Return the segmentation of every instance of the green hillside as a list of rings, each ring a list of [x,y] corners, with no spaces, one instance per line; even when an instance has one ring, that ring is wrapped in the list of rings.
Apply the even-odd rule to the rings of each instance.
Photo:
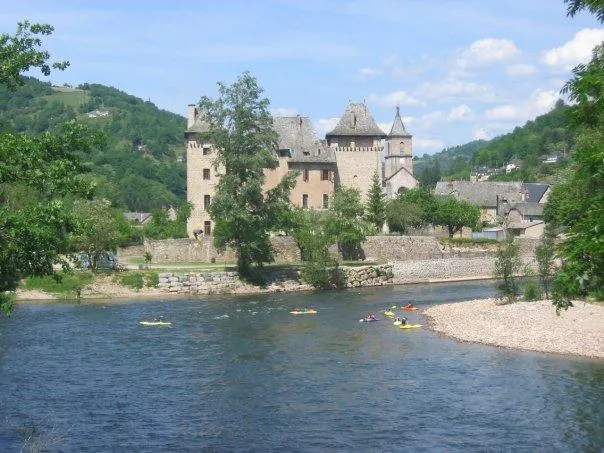
[[[489,180],[520,180],[538,182],[552,182],[556,169],[566,165],[568,155],[575,143],[574,133],[570,131],[568,117],[569,107],[559,100],[554,109],[546,114],[542,115],[520,127],[516,127],[513,131],[488,141],[480,140],[447,149],[433,155],[414,159],[414,171],[422,184],[430,186],[442,178],[461,179],[468,179],[472,171],[478,167],[499,168],[514,160],[522,160],[523,168],[509,173],[492,175]],[[555,154],[560,156],[555,164],[543,163],[542,157]]]
[[[85,84],[76,88],[66,87],[55,87],[34,78],[27,78],[25,85],[12,92],[0,86],[0,131],[23,132],[34,135],[53,129],[70,120],[76,120],[89,126],[93,132],[102,132],[106,139],[106,146],[82,157],[91,171],[91,176],[97,183],[98,189],[97,194],[111,200],[115,205],[125,210],[144,211],[170,206],[177,206],[186,201],[186,169],[183,158],[184,148],[183,132],[186,126],[185,118],[167,111],[159,109],[153,104],[113,88],[97,84]]]

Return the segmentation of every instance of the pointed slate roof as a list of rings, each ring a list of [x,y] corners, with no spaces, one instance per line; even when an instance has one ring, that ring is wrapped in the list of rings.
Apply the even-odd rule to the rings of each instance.
[[[332,149],[327,146],[324,142],[316,139],[312,123],[308,117],[294,116],[296,117],[273,117],[273,128],[278,135],[277,145],[279,149],[289,149],[291,153],[290,162],[302,162],[335,163],[335,157]]]
[[[386,134],[379,128],[371,114],[364,103],[354,103],[350,102],[336,126],[332,131],[327,133],[325,137],[340,136],[373,136],[385,138]]]
[[[400,115],[400,109],[398,105],[396,108],[396,113],[394,121],[390,132],[388,137],[410,137],[411,135],[406,130]]]

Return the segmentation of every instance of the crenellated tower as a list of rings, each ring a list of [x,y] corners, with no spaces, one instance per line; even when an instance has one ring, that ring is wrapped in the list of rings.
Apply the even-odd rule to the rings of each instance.
[[[364,202],[371,186],[371,179],[376,171],[381,178],[381,158],[383,149],[382,140],[387,136],[378,126],[365,104],[350,102],[335,128],[326,135],[327,144],[334,150],[337,168],[337,175],[336,186],[341,185],[359,189]]]
[[[396,113],[391,130],[387,138],[387,150],[385,158],[385,179],[389,179],[402,168],[405,168],[409,173],[413,174],[412,163],[412,135],[407,132],[402,120],[399,107],[397,105]]]

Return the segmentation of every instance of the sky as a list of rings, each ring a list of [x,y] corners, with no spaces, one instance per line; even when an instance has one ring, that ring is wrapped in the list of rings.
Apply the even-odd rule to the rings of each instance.
[[[103,83],[154,103],[159,107],[185,116],[188,104],[197,103],[202,95],[217,96],[216,82],[232,84],[243,71],[249,71],[264,89],[274,115],[299,115],[311,117],[318,139],[334,127],[349,102],[365,102],[381,128],[388,134],[398,104],[407,130],[413,135],[413,153],[420,156],[477,139],[488,139],[501,135],[550,110],[560,95],[560,90],[576,64],[589,61],[593,46],[604,40],[604,27],[588,12],[569,18],[563,0],[300,0],[94,1],[1,0],[0,33],[14,34],[18,22],[25,19],[54,25],[54,34],[43,41],[54,60],[69,60],[71,65],[65,72],[55,71],[47,79],[38,72],[27,74],[59,84]]]

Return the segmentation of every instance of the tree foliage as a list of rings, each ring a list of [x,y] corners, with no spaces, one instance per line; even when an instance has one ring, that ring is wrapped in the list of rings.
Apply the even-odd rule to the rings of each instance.
[[[379,176],[376,171],[372,178],[372,184],[369,191],[365,218],[369,223],[373,225],[378,232],[381,232],[386,218],[386,202]]]
[[[362,202],[360,193],[357,189],[344,187],[339,187],[335,192],[328,210],[326,220],[326,228],[328,236],[335,238],[340,252],[343,258],[349,260],[362,258],[360,250],[360,245],[365,239],[366,235],[370,229],[370,225],[363,219],[364,207]]]
[[[283,218],[281,211],[289,209],[289,193],[295,182],[295,174],[287,174],[274,189],[263,193],[264,170],[276,168],[278,162],[274,153],[277,136],[272,127],[272,119],[268,110],[269,100],[261,97],[262,90],[250,73],[243,73],[232,86],[218,84],[219,96],[215,101],[203,96],[199,105],[211,129],[201,138],[214,144],[219,151],[215,165],[224,168],[225,173],[220,179],[210,210],[214,223],[214,243],[218,250],[223,250],[228,246],[237,252],[237,266],[241,276],[249,276],[252,263],[260,264],[273,261],[273,251],[269,239],[269,232],[279,229],[278,220]]]
[[[52,26],[45,24],[30,23],[28,20],[18,23],[16,35],[0,34],[0,84],[12,89],[24,83],[21,74],[32,68],[39,68],[42,73],[47,76],[51,73],[51,68],[56,69],[63,70],[70,64],[66,61],[49,63],[50,55],[47,50],[41,50],[42,42],[41,36],[50,36],[54,30]]]
[[[477,207],[463,200],[459,200],[452,197],[444,197],[436,199],[434,215],[434,224],[447,228],[449,237],[453,237],[453,235],[465,227],[476,229],[478,225],[480,217],[480,212]]]
[[[560,181],[553,188],[544,212],[545,219],[558,231],[563,232],[563,239],[559,248],[562,264],[553,282],[553,301],[558,311],[572,306],[572,297],[583,297],[590,294],[600,299],[604,298],[604,237],[602,233],[604,213],[604,46],[600,44],[594,49],[591,61],[587,64],[582,64],[573,69],[573,77],[565,85],[563,90],[575,104],[570,111],[572,126],[578,135],[576,150],[572,151],[570,166],[560,177]],[[569,1],[569,16],[583,9],[596,13],[600,22],[604,21],[604,7],[601,2],[583,1]]]
[[[512,240],[510,240],[498,250],[494,267],[493,277],[498,280],[495,286],[500,300],[504,303],[512,303],[516,301],[520,293],[520,286],[518,276],[522,269],[522,263],[519,252],[518,245]]]
[[[82,176],[85,169],[76,156],[76,151],[85,151],[91,147],[91,141],[85,128],[74,124],[67,124],[62,134],[46,133],[39,137],[31,137],[21,134],[0,133],[0,306],[8,312],[10,300],[5,292],[16,290],[19,280],[27,276],[53,274],[53,264],[65,264],[59,255],[68,250],[68,232],[74,228],[74,223],[65,206],[65,197],[89,197],[92,188]]]

